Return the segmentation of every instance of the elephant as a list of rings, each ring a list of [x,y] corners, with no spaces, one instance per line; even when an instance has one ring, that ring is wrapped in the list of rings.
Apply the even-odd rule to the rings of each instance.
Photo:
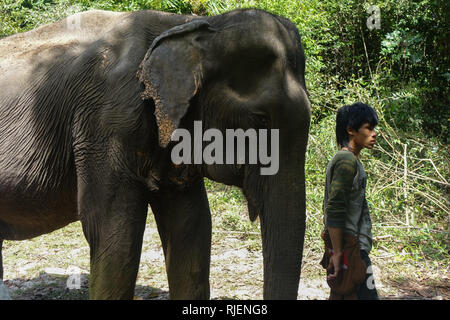
[[[210,299],[211,215],[204,178],[241,188],[247,201],[250,221],[258,219],[261,227],[264,283],[263,299],[296,299],[299,286],[306,219],[305,159],[310,123],[311,107],[305,83],[305,55],[297,27],[286,18],[258,9],[238,9],[213,16],[183,15],[147,10],[129,12],[85,11],[23,33],[0,39],[0,241],[29,239],[79,221],[90,250],[89,299],[132,299],[140,261],[146,219],[149,206],[154,215],[164,254],[170,299]],[[192,133],[195,121],[201,121],[204,130],[214,128],[224,133],[226,129],[278,129],[279,169],[275,175],[260,174],[261,163],[173,163],[170,152],[176,144],[172,137],[180,128]]]

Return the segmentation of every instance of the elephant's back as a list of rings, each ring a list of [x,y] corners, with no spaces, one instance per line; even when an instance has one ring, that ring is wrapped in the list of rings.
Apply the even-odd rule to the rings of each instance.
[[[47,24],[32,30],[7,37],[0,40],[0,60],[13,60],[19,58],[21,59],[38,54],[48,48],[56,46],[70,46],[76,44],[90,43],[111,29],[129,13],[114,12],[99,10],[92,10],[84,12],[76,13],[62,20],[53,23]]]
[[[113,12],[98,10],[93,10],[75,14],[57,22],[51,23],[32,30],[7,37],[0,40],[0,85],[2,89],[2,96],[14,96],[27,88],[34,78],[43,70],[47,70],[50,65],[64,64],[64,60],[69,56],[78,56],[89,46],[123,20],[128,13]]]

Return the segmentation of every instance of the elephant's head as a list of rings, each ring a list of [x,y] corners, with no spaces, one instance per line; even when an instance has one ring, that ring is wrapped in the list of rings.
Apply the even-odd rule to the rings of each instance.
[[[225,129],[278,129],[279,141],[272,141],[275,145],[269,146],[273,152],[279,151],[277,170],[269,175],[261,175],[262,163],[252,164],[202,164],[197,166],[205,176],[217,181],[242,187],[248,202],[250,219],[254,220],[259,216],[262,230],[264,265],[264,299],[293,299],[297,298],[305,227],[305,187],[304,166],[310,119],[310,106],[304,80],[305,60],[298,32],[295,26],[285,19],[259,10],[239,10],[218,16],[197,19],[164,32],[154,40],[141,65],[138,74],[140,80],[145,86],[143,99],[153,99],[159,134],[159,143],[164,148],[175,145],[169,141],[175,129],[184,127],[192,132],[194,120],[202,121],[202,130],[216,128],[226,137]],[[226,149],[224,139],[223,146],[225,163]],[[246,151],[250,147],[247,140]]]

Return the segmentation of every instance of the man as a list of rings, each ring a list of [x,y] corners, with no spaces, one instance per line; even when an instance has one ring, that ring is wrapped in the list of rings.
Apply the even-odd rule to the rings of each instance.
[[[336,118],[336,136],[340,149],[327,165],[324,204],[324,223],[330,237],[333,251],[329,262],[327,280],[332,282],[342,270],[344,240],[344,234],[358,236],[361,256],[367,267],[366,279],[352,296],[358,299],[378,299],[378,295],[374,285],[371,264],[369,256],[372,245],[371,220],[365,195],[366,181],[366,175],[362,165],[358,158],[360,152],[363,148],[372,149],[375,143],[376,135],[375,128],[378,123],[378,118],[375,110],[367,105],[359,102],[352,105],[345,106],[339,109]],[[330,299],[346,299],[346,297],[340,296],[331,290]]]

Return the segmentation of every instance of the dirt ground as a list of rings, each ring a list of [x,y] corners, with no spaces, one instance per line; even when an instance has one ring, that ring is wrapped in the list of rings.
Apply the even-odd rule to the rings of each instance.
[[[25,241],[5,241],[3,247],[4,269],[4,282],[9,289],[11,297],[18,300],[41,299],[88,299],[89,269],[89,247],[82,233],[81,224],[77,222],[50,234]],[[211,287],[211,299],[262,299],[263,277],[263,268],[259,233],[253,232],[227,231],[215,227],[213,234],[210,283]],[[388,255],[374,255],[372,259],[376,286],[381,299],[429,299],[448,300],[450,296],[449,270],[440,270],[439,265],[428,262],[424,264],[404,267],[401,261]],[[135,293],[136,299],[152,299],[161,300],[168,299],[168,288],[164,265],[164,258],[159,238],[153,218],[149,215],[145,234],[140,266]],[[303,256],[302,275],[297,299],[308,300],[323,300],[328,298],[329,292],[324,272],[319,265],[320,253],[313,251],[306,242]],[[218,222],[213,220],[213,226]],[[404,270],[403,273],[394,270]]]

